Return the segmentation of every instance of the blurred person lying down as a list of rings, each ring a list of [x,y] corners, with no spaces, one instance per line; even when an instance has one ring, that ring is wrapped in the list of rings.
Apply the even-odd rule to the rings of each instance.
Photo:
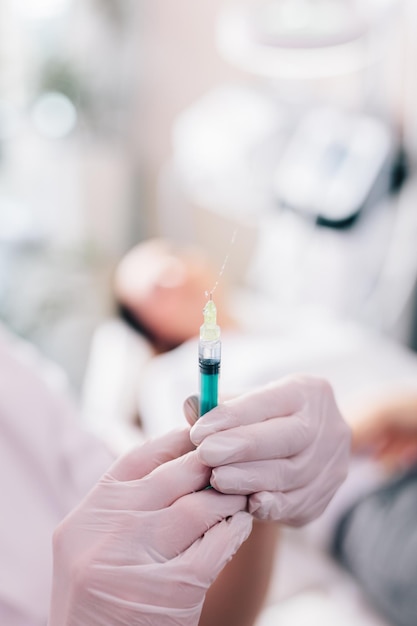
[[[216,284],[217,276],[200,250],[180,247],[164,240],[153,240],[138,245],[120,262],[115,275],[115,295],[127,325],[115,319],[96,334],[85,398],[86,414],[95,426],[115,442],[118,437],[122,448],[138,437],[159,435],[182,422],[182,399],[194,393],[198,386],[196,340],[207,292]],[[230,307],[224,283],[220,282],[214,294],[223,336],[222,389],[227,396],[300,370],[329,378],[339,398],[366,397],[367,389],[388,389],[393,382],[414,378],[417,398],[417,369],[415,360],[399,348],[380,338],[320,313],[320,322],[309,312],[305,315],[292,312],[290,321],[273,310],[278,323],[273,327],[260,315],[256,329]],[[337,495],[323,528],[327,535],[325,545],[329,547],[336,533],[335,554],[357,578],[379,609],[397,625],[406,626],[417,623],[414,603],[417,560],[408,548],[415,522],[415,514],[403,509],[403,492],[415,489],[415,447],[409,431],[397,427],[395,419],[386,419],[389,403],[384,407],[385,418],[368,418],[364,413],[355,425],[354,452],[374,437],[370,449],[395,458],[409,459],[411,469],[402,477],[370,496],[372,484],[386,483],[386,475],[371,467],[369,485],[364,475],[346,497]],[[275,538],[273,531],[267,539],[264,525],[259,532],[259,541],[253,553],[267,581],[272,567],[271,554]],[[94,392],[96,373],[102,369],[92,362],[104,362],[107,353],[113,356],[113,370],[109,370],[106,407],[102,404],[103,394]],[[391,524],[387,512],[411,520],[405,534],[400,536],[406,522]],[[401,576],[399,556],[405,547],[408,556],[406,577]],[[386,523],[398,539],[383,543],[391,535],[384,530]],[[411,508],[417,501],[412,494],[407,500]],[[402,605],[409,619],[399,617]],[[259,596],[263,599],[267,585],[265,581]],[[245,563],[239,570],[245,578],[247,569]],[[404,594],[405,603],[398,602],[398,595]],[[390,560],[399,567],[387,567]],[[387,562],[378,563],[377,554]]]

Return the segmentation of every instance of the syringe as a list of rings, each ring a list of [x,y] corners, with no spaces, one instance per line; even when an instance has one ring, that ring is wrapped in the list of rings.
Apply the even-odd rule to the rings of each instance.
[[[200,328],[199,351],[200,387],[200,417],[218,405],[218,384],[221,356],[220,328],[217,324],[217,310],[211,295],[203,310],[204,322]]]

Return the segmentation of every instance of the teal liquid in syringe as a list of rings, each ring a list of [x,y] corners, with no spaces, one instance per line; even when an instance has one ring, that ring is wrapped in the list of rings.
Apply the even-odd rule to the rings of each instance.
[[[218,383],[220,370],[221,354],[220,328],[217,324],[217,310],[211,295],[203,310],[204,322],[200,328],[199,351],[200,391],[200,408],[199,413],[200,417],[218,405]]]

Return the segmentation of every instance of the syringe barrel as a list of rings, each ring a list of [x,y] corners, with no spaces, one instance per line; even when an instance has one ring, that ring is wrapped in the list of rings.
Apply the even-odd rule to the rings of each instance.
[[[220,339],[213,341],[204,341],[200,340],[199,345],[199,357],[200,369],[201,367],[201,363],[210,362],[217,362],[220,367],[221,353],[221,343]]]
[[[221,347],[221,343],[219,339],[214,341],[199,341],[199,359],[200,381],[200,416],[205,414],[216,406],[218,402],[218,382],[220,369]]]

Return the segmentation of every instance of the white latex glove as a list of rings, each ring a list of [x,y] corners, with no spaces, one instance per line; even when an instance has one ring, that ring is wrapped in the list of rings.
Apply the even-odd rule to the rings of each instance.
[[[203,490],[209,481],[210,469],[200,463],[190,441],[188,429],[174,432],[158,439],[151,440],[115,463],[77,508],[58,527],[54,536],[54,577],[49,626],[150,626],[197,626],[207,589],[251,531],[251,516],[246,512],[247,498],[243,496],[226,496],[213,490]]]
[[[330,385],[322,380],[305,376],[292,376],[220,405],[200,418],[191,429],[191,439],[198,448],[197,454],[200,461],[213,469],[210,482],[215,489],[226,494],[249,494],[249,511],[258,519],[273,520],[296,526],[305,524],[321,514],[337,489],[346,477],[350,452],[350,430],[340,415]],[[184,407],[187,419],[192,423],[196,421],[197,399],[193,396],[186,400]]]

